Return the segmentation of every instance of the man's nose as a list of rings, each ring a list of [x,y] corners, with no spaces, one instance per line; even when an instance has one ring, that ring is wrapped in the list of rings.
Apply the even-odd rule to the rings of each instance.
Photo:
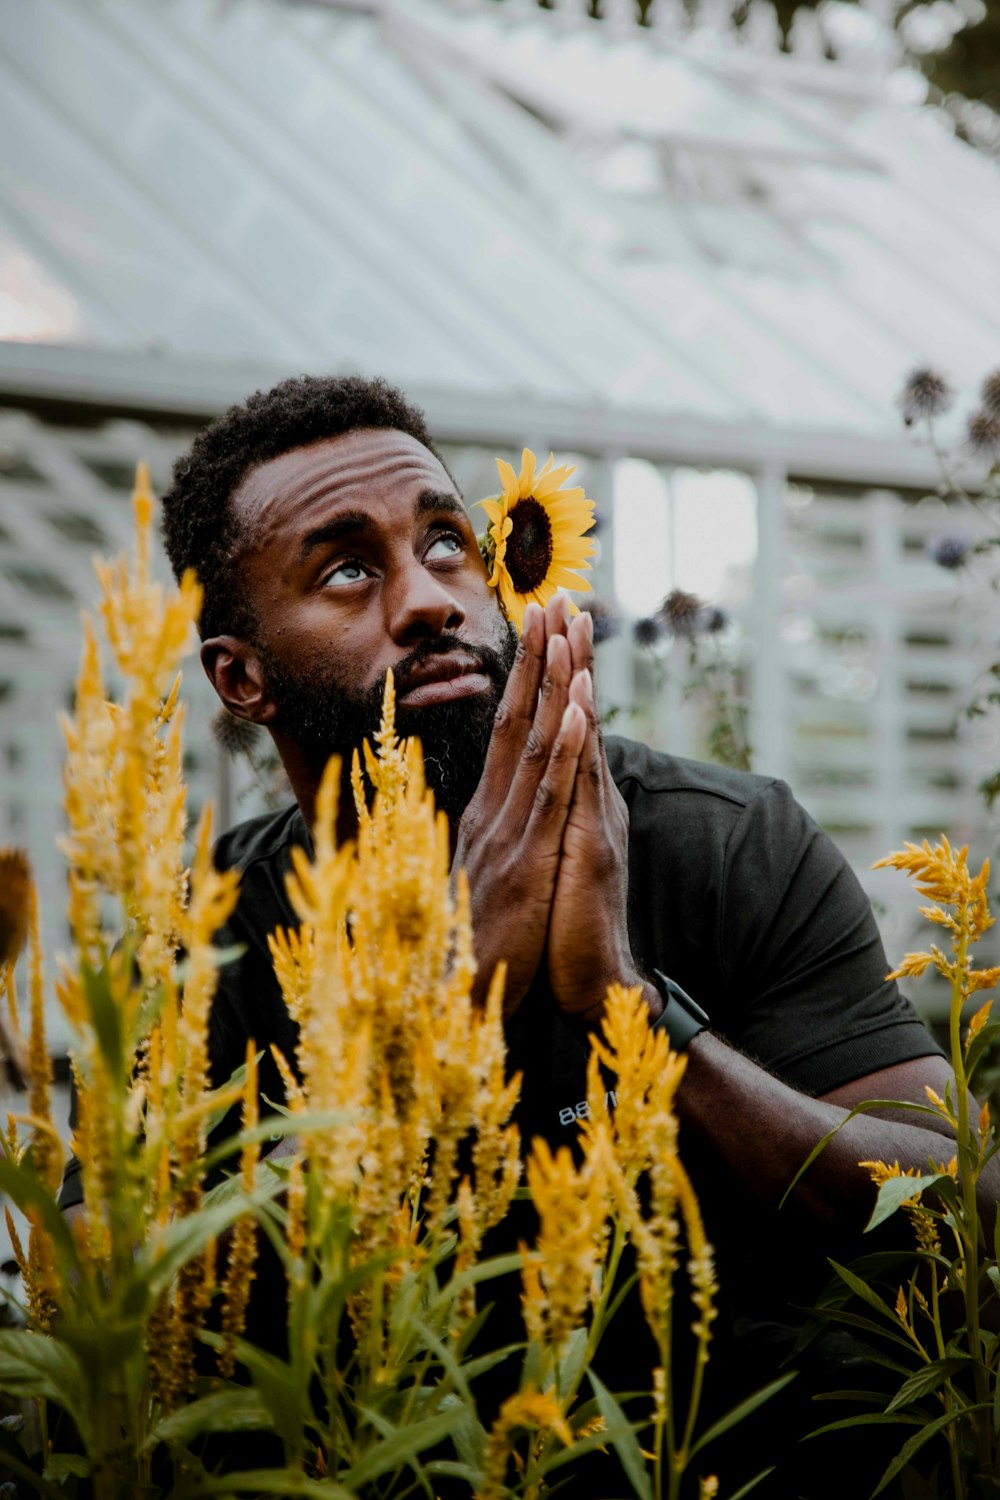
[[[423,639],[430,639],[447,631],[459,629],[466,616],[452,589],[450,580],[436,576],[415,558],[387,599],[389,633],[399,644],[410,644]]]

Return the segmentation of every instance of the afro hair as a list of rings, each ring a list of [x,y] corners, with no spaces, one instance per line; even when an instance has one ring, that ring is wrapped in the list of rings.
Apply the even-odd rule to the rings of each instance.
[[[266,392],[258,391],[211,422],[196,438],[189,452],[176,462],[170,487],[161,500],[165,547],[176,578],[192,567],[205,591],[199,630],[203,639],[225,633],[253,640],[257,626],[257,617],[234,565],[251,540],[232,515],[231,500],[243,479],[253,468],[297,448],[366,428],[396,429],[413,437],[440,458],[428,432],[423,413],[386,381],[353,375],[289,378]]]

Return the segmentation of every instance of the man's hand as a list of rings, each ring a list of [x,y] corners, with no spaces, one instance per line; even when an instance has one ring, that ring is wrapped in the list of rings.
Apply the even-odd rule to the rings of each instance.
[[[580,614],[567,630],[573,670],[569,694],[570,704],[577,704],[586,720],[586,736],[578,761],[573,793],[563,835],[562,850],[552,908],[547,949],[548,974],[555,999],[564,1013],[593,1024],[600,1019],[609,983],[644,986],[654,1018],[662,1006],[657,992],[638,975],[631,952],[627,923],[629,813],[607,765],[596,704],[593,680],[593,623],[590,614]]]
[[[557,594],[544,612],[534,603],[527,607],[519,649],[496,718],[481,782],[459,824],[454,866],[465,869],[469,883],[478,972],[476,992],[484,998],[498,961],[507,961],[504,1014],[514,1013],[542,962],[559,869],[565,828],[578,778],[578,765],[587,737],[587,718],[577,696],[569,701],[573,669],[565,599]]]

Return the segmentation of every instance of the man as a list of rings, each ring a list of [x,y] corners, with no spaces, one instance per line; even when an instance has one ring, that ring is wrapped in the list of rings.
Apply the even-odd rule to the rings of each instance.
[[[863,1098],[924,1101],[926,1084],[943,1093],[949,1069],[909,1005],[883,976],[888,968],[868,903],[842,858],[779,782],[664,757],[623,739],[602,740],[595,701],[590,616],[569,619],[563,599],[529,607],[518,643],[488,585],[469,514],[417,411],[386,385],[357,378],[301,378],[254,396],[205,429],[179,464],[163,504],[167,549],[176,572],[193,565],[204,586],[201,661],[228,710],[270,731],[296,796],[295,808],[239,826],[220,840],[219,861],[242,869],[241,900],[226,937],[247,945],[243,960],[223,970],[212,1018],[212,1053],[220,1078],[241,1060],[247,1035],[293,1054],[295,1037],[267,957],[266,933],[294,920],[283,886],[293,844],[306,843],[321,773],[330,753],[344,755],[377,726],[386,670],[395,672],[399,731],[422,739],[430,784],[451,819],[455,863],[468,872],[480,982],[506,960],[509,1061],[525,1073],[519,1120],[526,1139],[541,1132],[554,1144],[572,1140],[584,1105],[588,1029],[598,1023],[608,983],[641,984],[653,1026],[677,1000],[653,971],[668,975],[708,1011],[712,1025],[692,1037],[679,1101],[683,1150],[701,1194],[732,1318],[718,1339],[735,1388],[754,1389],[774,1372],[761,1354],[769,1328],[784,1353],[789,1301],[809,1301],[822,1282],[823,1256],[866,1222],[874,1192],[858,1161],[875,1157],[918,1166],[951,1153],[923,1116],[866,1115],[848,1122],[799,1183],[779,1216],[778,1202],[814,1145]],[[353,833],[350,796],[341,798],[340,836]],[[273,1098],[279,1082],[265,1068],[262,1091]]]

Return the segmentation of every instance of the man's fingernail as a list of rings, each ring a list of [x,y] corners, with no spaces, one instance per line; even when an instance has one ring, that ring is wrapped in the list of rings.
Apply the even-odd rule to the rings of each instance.
[[[553,663],[558,649],[556,644],[559,639],[559,636],[550,636],[546,649],[546,661],[550,667]]]

